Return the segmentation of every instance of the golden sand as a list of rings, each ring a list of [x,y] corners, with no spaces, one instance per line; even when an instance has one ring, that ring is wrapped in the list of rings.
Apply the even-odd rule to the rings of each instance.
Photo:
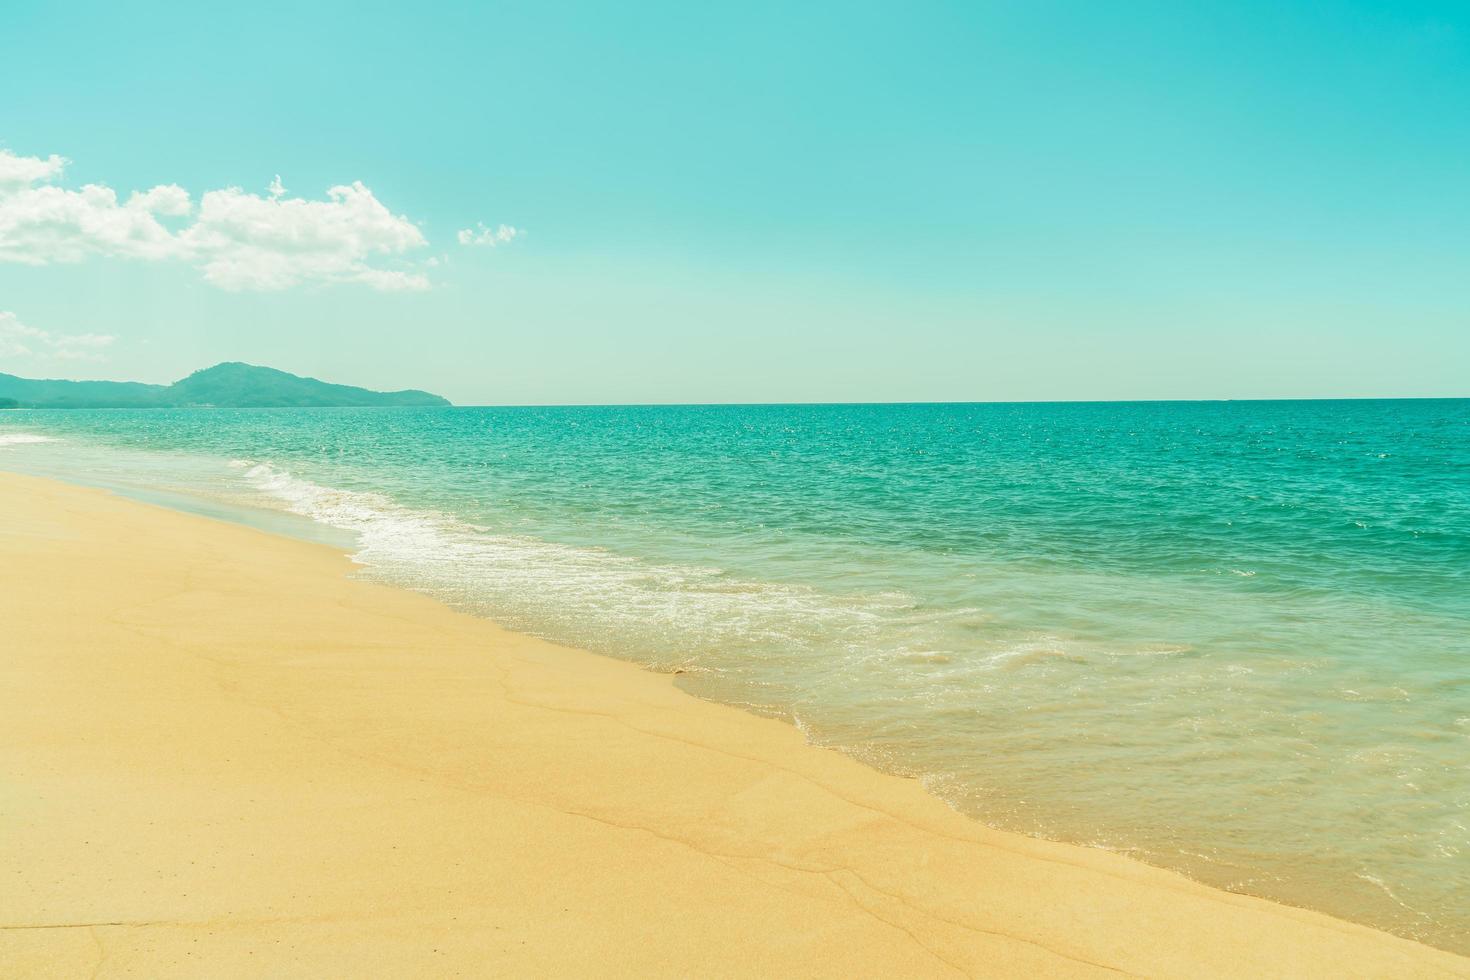
[[[1162,976],[1470,977],[1470,960],[1313,913],[1221,892],[1113,854],[991,831],[947,808],[916,785],[806,744],[792,727],[694,699],[637,667],[507,632],[418,595],[350,579],[351,562],[332,550],[55,483],[0,474],[0,974],[7,976],[445,976],[449,975]]]

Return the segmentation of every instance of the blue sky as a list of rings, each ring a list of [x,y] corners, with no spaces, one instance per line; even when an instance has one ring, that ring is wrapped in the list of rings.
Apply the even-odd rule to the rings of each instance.
[[[1459,3],[471,4],[129,5],[11,1],[4,8],[0,82],[0,248],[0,372],[168,381],[218,360],[239,359],[373,387],[429,387],[463,403],[932,400],[1470,395],[1470,5]],[[82,197],[88,183],[112,189],[114,202]],[[482,225],[510,240],[468,245]]]

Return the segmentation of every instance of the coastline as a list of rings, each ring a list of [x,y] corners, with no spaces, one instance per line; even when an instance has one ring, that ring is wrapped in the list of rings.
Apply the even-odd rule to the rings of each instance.
[[[1470,976],[1470,960],[1323,915],[1217,890],[1116,854],[991,830],[953,811],[915,784],[806,743],[792,726],[691,697],[658,673],[503,630],[414,593],[348,578],[351,562],[332,549],[55,482],[0,473],[0,618],[7,636],[0,732],[5,834],[0,835],[0,961],[19,976],[115,974],[533,973],[1068,976]]]

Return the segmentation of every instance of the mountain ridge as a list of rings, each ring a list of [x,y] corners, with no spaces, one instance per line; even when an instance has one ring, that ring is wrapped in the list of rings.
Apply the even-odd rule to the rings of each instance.
[[[440,396],[414,388],[387,392],[334,383],[233,360],[202,369],[170,385],[109,381],[75,381],[55,379],[28,379],[0,372],[0,404],[11,402],[18,408],[265,408],[338,407],[445,407],[452,403]]]

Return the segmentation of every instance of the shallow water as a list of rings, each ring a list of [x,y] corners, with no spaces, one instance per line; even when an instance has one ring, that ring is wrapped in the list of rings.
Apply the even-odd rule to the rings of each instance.
[[[996,826],[1122,850],[1217,885],[1300,904],[1470,953],[1470,401],[84,412],[0,412],[0,467],[98,484],[303,535],[348,534],[365,573],[422,590],[520,629],[671,670],[695,693],[796,720],[812,739],[915,777],[956,806]]]

